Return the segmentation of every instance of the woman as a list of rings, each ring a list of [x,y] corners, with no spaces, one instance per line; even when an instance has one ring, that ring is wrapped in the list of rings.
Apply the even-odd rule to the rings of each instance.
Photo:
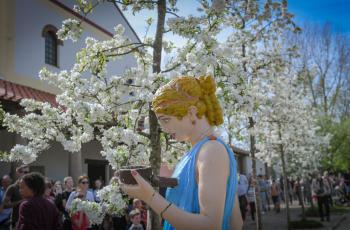
[[[70,221],[70,217],[68,212],[67,212],[65,208],[66,204],[66,199],[64,196],[62,184],[62,182],[58,180],[58,181],[55,182],[53,188],[53,193],[55,197],[54,200],[54,202],[60,214],[60,216],[63,221],[63,229],[66,230],[70,230],[72,225]]]
[[[79,198],[85,200],[92,201],[92,202],[94,201],[94,197],[91,191],[88,191],[89,185],[89,179],[85,174],[84,176],[80,176],[78,179],[78,182],[77,191],[72,191],[67,201],[66,206],[66,208],[69,212],[71,209],[72,202],[75,198]]]
[[[165,220],[164,229],[225,229],[242,229],[242,221],[236,194],[237,184],[236,162],[232,150],[219,138],[214,135],[214,127],[223,123],[223,116],[221,108],[215,94],[216,86],[213,77],[202,77],[198,79],[186,76],[177,78],[171,81],[156,92],[152,105],[161,127],[165,132],[170,134],[174,139],[191,143],[192,149],[182,157],[172,176],[178,178],[179,184],[176,188],[168,188],[165,199],[158,193],[135,171],[131,171],[138,184],[136,185],[121,185],[122,189],[130,196],[138,198],[145,202]]]
[[[25,201],[21,203],[19,213],[19,219],[17,229],[21,230],[40,229],[61,229],[61,225],[60,220],[59,213],[54,204],[47,199],[43,197],[45,189],[45,182],[43,176],[38,173],[30,173],[23,176],[20,181],[19,186],[19,190],[22,197]]]
[[[53,193],[55,197],[63,193],[63,191],[62,182],[58,180],[58,181],[55,182],[53,188]]]
[[[94,197],[92,193],[93,192],[88,191],[89,183],[89,178],[86,176],[80,176],[78,179],[78,185],[76,191],[71,192],[71,193],[66,204],[66,208],[70,213],[71,211],[72,201],[77,198],[82,199],[80,200],[85,200],[89,201],[94,202]],[[73,230],[86,230],[89,224],[87,217],[85,213],[81,211],[77,211],[79,212],[71,213],[71,217],[72,225]]]
[[[255,214],[256,210],[255,199],[255,189],[256,183],[253,178],[250,177],[249,180],[249,184],[247,192],[247,198],[249,205],[249,207],[251,215],[252,220],[255,221]]]

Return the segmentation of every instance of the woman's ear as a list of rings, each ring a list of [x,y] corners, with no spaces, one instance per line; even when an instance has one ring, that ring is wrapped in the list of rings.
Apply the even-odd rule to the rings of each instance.
[[[188,114],[190,119],[192,120],[190,121],[194,121],[198,118],[197,115],[198,111],[197,107],[193,106],[190,106],[188,110]]]

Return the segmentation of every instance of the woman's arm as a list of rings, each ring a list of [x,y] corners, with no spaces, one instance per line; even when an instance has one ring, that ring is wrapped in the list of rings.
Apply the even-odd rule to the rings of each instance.
[[[65,207],[68,212],[72,211],[71,210],[71,206],[72,202],[76,195],[76,192],[75,191],[71,192],[71,193],[66,203],[66,206]]]
[[[178,230],[185,229],[190,229],[194,230],[198,229],[205,230],[221,229],[222,222],[225,204],[227,179],[229,175],[229,159],[225,147],[217,141],[210,141],[203,145],[198,155],[197,164],[198,186],[199,194],[200,214],[195,214],[187,212],[173,205],[172,205],[163,213],[163,217]],[[145,201],[155,212],[159,214],[168,206],[169,202],[156,192],[152,198],[153,188],[135,171],[131,172],[139,184],[136,186],[122,185],[122,189],[131,196],[139,198]]]

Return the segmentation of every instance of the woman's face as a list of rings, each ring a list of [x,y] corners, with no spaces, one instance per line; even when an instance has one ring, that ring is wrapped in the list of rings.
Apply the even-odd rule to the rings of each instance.
[[[89,189],[89,180],[88,179],[84,179],[79,182],[79,186],[84,192],[87,191],[88,187]]]
[[[33,197],[34,195],[33,191],[29,188],[23,180],[21,180],[19,186],[19,190],[22,197],[22,198],[27,199],[29,199]]]
[[[55,193],[62,193],[62,189],[63,191],[62,187],[62,183],[59,181],[57,181],[56,183],[55,181],[54,188]]]
[[[140,210],[141,210],[142,206],[142,204],[141,200],[138,200],[134,202],[134,208],[136,208]]]
[[[73,188],[74,184],[72,179],[70,178],[66,180],[65,184],[66,188],[71,189]]]
[[[102,183],[100,180],[96,180],[95,183],[95,188],[97,189],[101,189]]]
[[[161,114],[157,114],[157,116],[160,126],[164,132],[169,133],[172,139],[176,139],[178,141],[188,141],[191,134],[191,132],[193,128],[192,122],[190,120],[188,115],[182,118],[181,120],[174,116],[167,115]]]

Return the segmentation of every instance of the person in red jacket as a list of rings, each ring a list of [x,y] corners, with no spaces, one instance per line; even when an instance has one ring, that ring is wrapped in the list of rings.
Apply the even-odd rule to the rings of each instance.
[[[43,197],[45,189],[45,183],[44,178],[41,174],[37,173],[29,173],[22,177],[19,184],[19,190],[21,195],[24,200],[21,204],[19,208],[19,218],[17,226],[17,230],[45,230],[49,229],[56,230],[61,229],[62,225],[59,217],[59,213],[55,205],[51,202]]]

